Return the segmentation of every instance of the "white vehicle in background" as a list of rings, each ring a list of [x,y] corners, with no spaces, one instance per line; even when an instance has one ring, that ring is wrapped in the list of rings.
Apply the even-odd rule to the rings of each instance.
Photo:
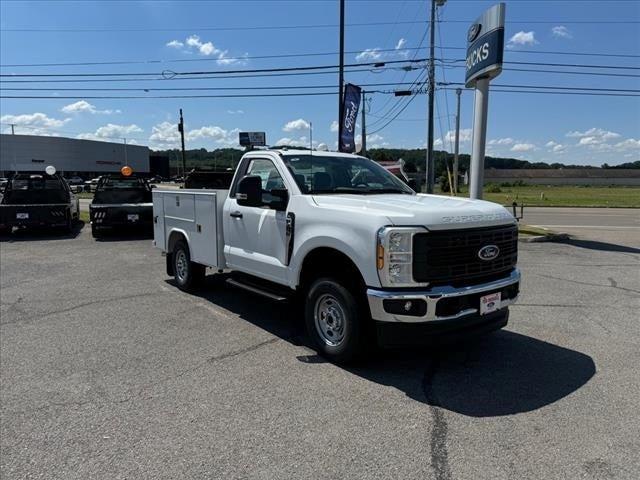
[[[478,200],[418,194],[374,161],[354,155],[303,150],[258,150],[242,156],[229,190],[153,190],[154,245],[166,253],[167,274],[174,276],[178,288],[188,290],[203,280],[206,268],[231,271],[228,283],[279,302],[294,298],[302,299],[307,330],[319,352],[335,362],[348,362],[358,356],[373,339],[386,346],[421,343],[496,330],[508,324],[508,307],[518,297],[520,274],[517,268],[517,225],[512,215],[500,205]]]

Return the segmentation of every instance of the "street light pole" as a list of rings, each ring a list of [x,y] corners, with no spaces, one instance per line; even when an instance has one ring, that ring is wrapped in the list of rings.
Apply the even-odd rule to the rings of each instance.
[[[361,129],[361,149],[360,154],[365,157],[367,153],[366,135],[366,117],[365,113],[366,103],[366,92],[362,90],[362,115],[361,124],[362,122]]]
[[[123,138],[124,144],[124,152],[125,166],[128,165],[127,148],[127,139],[125,138]]]

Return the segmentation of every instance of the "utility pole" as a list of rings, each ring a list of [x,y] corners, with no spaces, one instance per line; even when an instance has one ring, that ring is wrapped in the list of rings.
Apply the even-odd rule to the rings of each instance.
[[[128,165],[127,148],[127,139],[125,138],[123,138],[124,144],[124,154],[125,166]]]
[[[455,144],[454,156],[453,177],[453,190],[454,194],[458,194],[458,180],[459,158],[459,143],[460,121],[460,111],[461,95],[462,91],[461,87],[456,89],[457,103],[456,123]]]
[[[427,193],[433,193],[435,181],[435,162],[433,153],[434,133],[434,112],[435,90],[435,25],[436,7],[444,5],[447,0],[431,0],[430,31],[430,52],[428,76],[428,134],[426,158],[426,183]]]
[[[339,60],[339,95],[338,102],[339,100],[338,117],[339,115],[338,124],[338,150],[340,150],[340,142],[342,137],[343,123],[343,112],[344,80],[344,20],[345,0],[340,0],[340,19]]]
[[[14,130],[15,124],[10,124],[11,128],[11,131],[12,135],[15,135],[15,131]]]
[[[183,176],[183,180],[185,176],[186,178],[186,163],[185,154],[184,131],[184,125],[182,109],[180,109],[180,119],[178,127],[179,131],[181,134],[181,142],[182,158]]]
[[[366,92],[362,90],[362,103],[361,136],[362,137],[361,142],[361,150],[360,154],[365,157],[367,153],[366,138],[366,117],[365,113],[366,103]]]

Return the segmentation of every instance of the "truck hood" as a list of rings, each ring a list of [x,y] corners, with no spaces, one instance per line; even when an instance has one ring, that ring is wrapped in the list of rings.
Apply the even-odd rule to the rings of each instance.
[[[419,194],[415,195],[397,194],[363,195],[342,194],[330,195],[314,195],[313,199],[318,207],[331,209],[347,213],[385,216],[388,224],[403,226],[424,226],[434,230],[502,225],[516,221],[510,212],[499,204],[480,200],[446,196]]]

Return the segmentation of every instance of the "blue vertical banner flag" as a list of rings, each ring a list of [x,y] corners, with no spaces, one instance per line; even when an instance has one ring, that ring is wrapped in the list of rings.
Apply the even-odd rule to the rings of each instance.
[[[352,84],[346,84],[344,92],[343,105],[343,118],[341,119],[342,125],[339,147],[339,152],[353,153],[355,150],[355,135],[356,123],[361,97],[361,88]]]

